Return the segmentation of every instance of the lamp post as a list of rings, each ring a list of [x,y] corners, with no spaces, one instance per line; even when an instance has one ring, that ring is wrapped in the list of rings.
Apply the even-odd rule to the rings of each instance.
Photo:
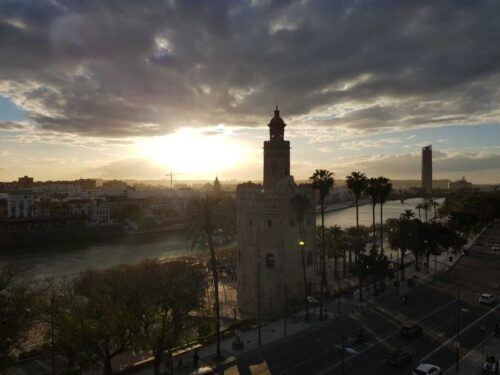
[[[460,350],[460,316],[461,294],[461,281],[455,269],[451,266],[446,263],[439,261],[435,260],[436,263],[442,264],[452,271],[454,275],[457,282],[457,299],[456,322],[457,320],[456,329],[456,340],[455,344],[456,350],[456,372],[459,373]]]
[[[257,264],[257,315],[258,337],[258,346],[260,349],[262,345],[261,340],[261,279],[260,281],[261,275],[261,260],[259,248],[257,245],[257,260],[256,258]]]
[[[344,375],[344,338],[342,326],[341,321],[341,292],[340,283],[340,279],[337,275],[338,301],[338,322],[339,330],[341,341],[340,350],[341,360],[340,375]]]
[[[303,274],[304,284],[305,299],[306,311],[306,319],[309,320],[310,318],[309,311],[308,290],[307,276],[306,267],[306,262],[305,258],[304,249],[305,244],[303,240],[300,240],[298,244],[300,248],[302,261]]]

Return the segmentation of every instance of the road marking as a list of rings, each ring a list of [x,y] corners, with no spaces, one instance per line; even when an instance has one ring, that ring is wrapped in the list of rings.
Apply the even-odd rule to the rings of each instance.
[[[459,334],[463,334],[462,333],[470,328],[481,320],[495,311],[500,305],[497,305],[489,311],[481,316],[477,319],[461,330],[460,329]],[[438,351],[443,347],[447,345],[452,341],[456,339],[456,335],[453,335],[452,337],[447,340],[431,352],[429,353],[424,357],[420,359],[420,362],[422,362]]]
[[[444,309],[451,305],[456,303],[456,300],[453,300],[448,303],[430,312],[420,319],[414,323],[418,323],[428,318],[433,315],[439,311]],[[399,330],[395,332],[380,339],[376,334],[375,337],[380,344],[382,344],[392,337],[399,334]],[[330,374],[332,370],[336,368],[341,364],[338,361],[337,363],[329,367],[324,370],[317,373],[319,375]],[[376,346],[371,346],[362,350],[357,354],[362,354]],[[344,363],[347,362],[356,357],[355,355],[344,360]],[[379,312],[375,312],[382,316],[384,315]],[[321,353],[323,354],[329,351],[328,350]],[[448,323],[449,321],[445,322]]]

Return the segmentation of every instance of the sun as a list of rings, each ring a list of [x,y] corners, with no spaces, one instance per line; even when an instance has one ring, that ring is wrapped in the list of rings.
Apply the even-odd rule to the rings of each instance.
[[[191,128],[183,128],[170,135],[155,137],[144,139],[137,143],[139,155],[155,163],[165,167],[167,171],[171,170],[192,178],[212,178],[216,174],[234,168],[244,159],[247,152],[247,147],[241,143],[233,139],[229,135],[222,133],[209,134],[200,130]]]

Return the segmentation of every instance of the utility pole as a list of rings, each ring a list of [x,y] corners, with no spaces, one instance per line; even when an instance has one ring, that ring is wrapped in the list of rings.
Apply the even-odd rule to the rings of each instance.
[[[341,360],[340,375],[344,375],[344,338],[342,326],[341,321],[341,296],[340,279],[341,278],[337,277],[338,297],[338,324],[341,341],[340,349],[341,353]]]
[[[172,191],[173,189],[173,173],[171,170],[170,173],[165,175],[168,177],[170,177],[170,186]]]
[[[260,266],[261,268],[260,250],[258,244],[257,247],[257,311],[258,333],[258,346],[260,349],[262,345],[261,338],[261,283],[260,276],[261,278],[261,273]]]
[[[460,321],[461,299],[461,281],[455,268],[443,262],[435,260],[435,261],[440,263],[447,267],[448,269],[452,271],[456,280],[457,284],[457,298],[456,321],[456,340],[455,344],[456,352],[456,372],[459,373],[460,350]]]

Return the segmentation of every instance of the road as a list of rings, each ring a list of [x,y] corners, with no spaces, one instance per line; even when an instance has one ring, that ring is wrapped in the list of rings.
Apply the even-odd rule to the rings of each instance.
[[[393,289],[373,302],[348,315],[346,306],[341,324],[346,340],[345,362],[344,374],[407,374],[417,364],[421,362],[433,363],[446,370],[454,366],[456,361],[455,337],[457,326],[456,314],[457,310],[457,283],[452,270],[438,274],[438,280],[419,285],[411,291],[408,305],[401,305],[401,296],[397,290]],[[225,369],[219,369],[219,373],[248,375],[263,374],[341,374],[340,332],[337,319],[333,319],[330,323],[315,330],[310,330],[290,337],[278,343],[265,347],[259,352],[252,352],[237,359],[237,363]],[[460,358],[482,342],[481,326],[484,326],[487,334],[491,333],[495,324],[500,321],[500,304],[485,306],[478,303],[479,294],[487,292],[500,297],[500,254],[491,253],[490,246],[472,245],[469,256],[464,256],[454,267],[461,280],[460,329]],[[405,347],[413,353],[414,362],[403,369],[392,368],[385,362],[390,351]],[[415,339],[400,338],[399,331],[401,324],[418,323],[423,326],[424,334]],[[487,231],[487,238],[500,244],[500,222]],[[354,336],[361,326],[367,333],[366,343],[358,345],[354,343]]]

